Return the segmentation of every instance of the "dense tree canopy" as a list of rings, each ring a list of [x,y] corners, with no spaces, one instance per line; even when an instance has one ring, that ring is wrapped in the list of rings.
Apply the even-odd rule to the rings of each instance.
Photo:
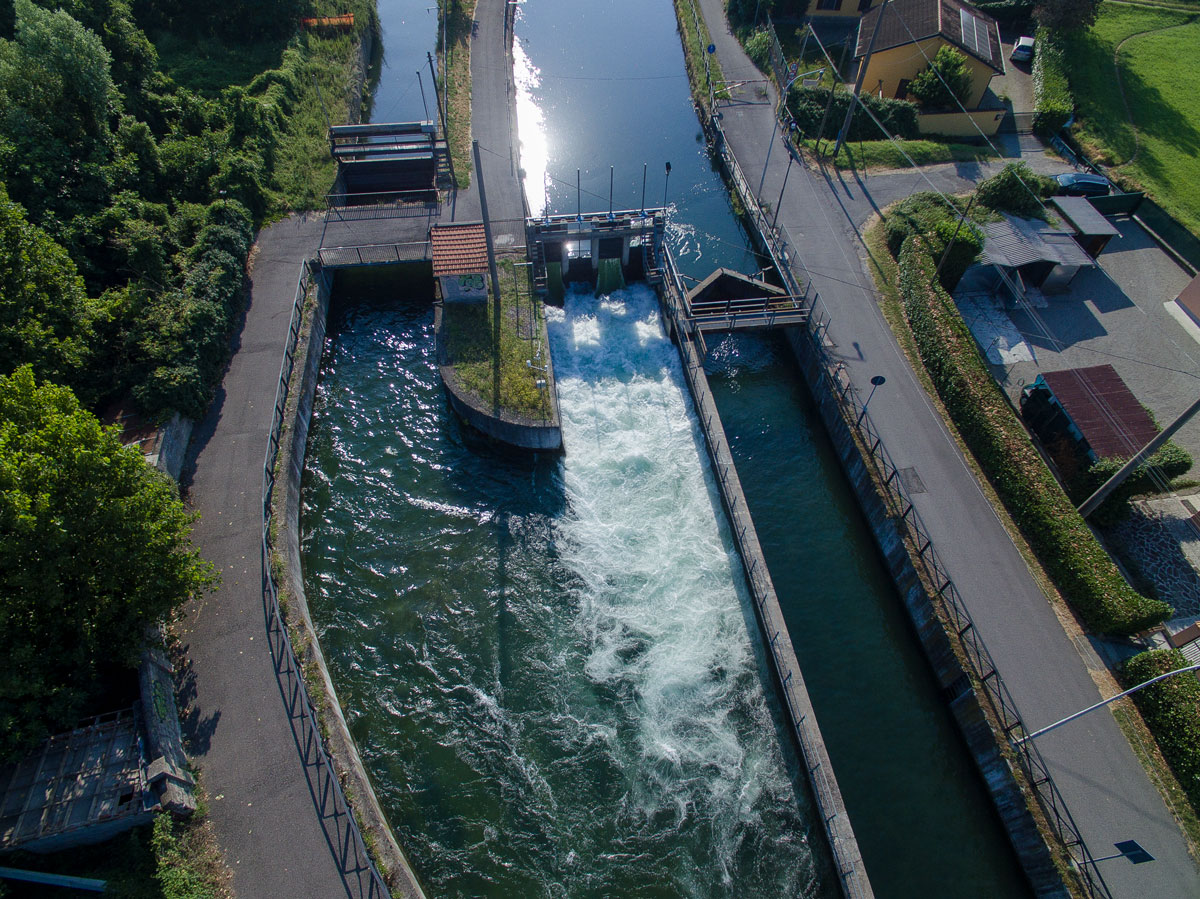
[[[1095,22],[1099,12],[1100,0],[1041,0],[1034,5],[1034,17],[1039,25],[1058,31],[1076,31],[1091,27]]]
[[[0,380],[0,758],[21,750],[53,731],[73,725],[106,668],[134,663],[147,625],[159,620],[185,599],[212,586],[214,574],[188,543],[189,519],[169,479],[148,467],[137,449],[122,448],[114,429],[103,429],[66,388],[36,382],[31,368],[25,367]]]
[[[69,255],[41,229],[27,221],[24,210],[9,199],[0,184],[0,374],[10,373],[22,364],[32,364],[40,377],[73,386],[79,392],[87,392],[95,309]]]
[[[969,101],[971,90],[971,77],[965,55],[954,47],[942,45],[928,67],[914,77],[908,88],[909,95],[924,109],[952,109]]]

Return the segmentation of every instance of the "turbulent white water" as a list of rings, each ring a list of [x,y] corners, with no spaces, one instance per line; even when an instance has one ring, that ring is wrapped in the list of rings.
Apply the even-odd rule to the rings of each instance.
[[[640,284],[599,299],[580,289],[568,292],[563,310],[548,310],[566,453],[563,475],[568,508],[557,524],[559,560],[580,580],[577,626],[587,636],[586,676],[607,686],[636,711],[635,759],[630,759],[629,798],[643,817],[680,824],[699,814],[711,822],[711,859],[728,879],[745,832],[767,830],[800,867],[775,885],[794,891],[813,874],[801,833],[777,831],[795,801],[760,687],[739,589],[738,564],[714,512],[715,495],[700,454],[698,425],[685,390],[677,352],[663,331],[653,291]]]

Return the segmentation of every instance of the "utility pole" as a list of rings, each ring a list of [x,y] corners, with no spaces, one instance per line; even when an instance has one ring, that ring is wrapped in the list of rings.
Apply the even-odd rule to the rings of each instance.
[[[1079,506],[1077,510],[1082,517],[1086,518],[1096,510],[1113,491],[1123,483],[1134,470],[1160,447],[1190,419],[1200,408],[1200,399],[1197,399],[1179,416],[1140,450],[1109,479]]]
[[[854,91],[842,127],[839,132],[833,156],[835,163],[849,129],[852,118],[874,47],[883,18],[890,0],[884,0],[875,23],[865,56],[857,73]]]
[[[500,367],[501,308],[500,285],[497,270],[494,247],[487,204],[483,173],[480,158],[478,141],[472,141],[472,147],[478,184],[488,260],[493,300],[493,412],[499,415],[501,374]]]

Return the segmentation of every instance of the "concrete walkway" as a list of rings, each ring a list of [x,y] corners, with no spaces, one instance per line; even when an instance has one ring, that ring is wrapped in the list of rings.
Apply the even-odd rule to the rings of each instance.
[[[321,217],[294,216],[261,232],[256,245],[248,308],[234,339],[232,360],[210,411],[193,436],[182,483],[191,505],[201,516],[193,531],[194,542],[222,573],[221,589],[188,609],[179,631],[188,660],[184,673],[185,733],[209,796],[210,817],[232,873],[237,896],[327,899],[360,895],[361,871],[344,872],[336,857],[341,848],[337,829],[317,814],[316,799],[286,712],[267,639],[261,563],[262,476],[277,381],[301,264],[322,244],[337,246],[419,240],[436,220],[479,220],[478,178],[473,176],[471,188],[445,204],[439,214],[419,218],[331,222],[327,234]],[[497,247],[523,245],[523,210],[515,166],[516,148],[504,0],[479,0],[472,46],[474,132],[480,142],[491,217],[498,220]]]
[[[213,406],[194,434],[183,481],[191,505],[201,516],[193,532],[194,543],[221,570],[221,589],[189,609],[179,631],[187,655],[185,735],[209,796],[209,814],[233,877],[234,892],[243,898],[282,896],[324,899],[351,894],[334,860],[330,841],[315,810],[314,799],[282,698],[267,640],[262,583],[261,543],[263,466],[277,381],[301,263],[319,243],[322,222],[292,217],[259,233],[246,318],[235,336],[234,354]]]
[[[900,350],[880,312],[856,228],[871,210],[898,198],[905,178],[913,191],[929,188],[917,174],[858,179],[799,168],[791,173],[778,218],[811,274],[822,305],[833,320],[829,333],[855,387],[865,396],[875,375],[887,377],[871,404],[871,416],[898,468],[912,468],[926,489],[912,498],[1028,726],[1033,730],[1101,699],[1088,667],[1100,665],[1088,646],[1080,647],[1068,636],[991,507]],[[1097,865],[1114,896],[1186,897],[1200,895],[1200,876],[1178,827],[1108,711],[1103,710],[1048,735],[1038,743],[1093,856],[1112,855],[1115,842],[1136,839],[1157,861],[1135,867],[1121,858]],[[726,135],[750,182],[758,183],[774,128],[774,93],[767,99],[755,98],[753,86],[735,91],[735,97],[721,109]],[[721,0],[699,0],[727,80],[762,78],[727,29]],[[761,196],[774,207],[784,180],[788,156],[781,143],[771,155]],[[939,178],[951,174],[965,184],[990,170],[990,163],[962,172],[961,167],[940,167]],[[887,185],[886,196],[876,195],[876,185]]]

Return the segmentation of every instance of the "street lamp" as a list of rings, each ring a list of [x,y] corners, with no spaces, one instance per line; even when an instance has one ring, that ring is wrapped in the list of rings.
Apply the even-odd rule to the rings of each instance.
[[[671,164],[668,160],[665,165],[664,196],[662,207],[663,206],[664,212],[667,205],[667,189],[672,168]]]
[[[1200,670],[1200,664],[1193,665],[1173,670],[1157,676],[1141,683],[1136,686],[1059,720],[1013,742],[1017,746],[1035,739],[1090,712],[1107,705],[1153,684],[1178,674]]]
[[[872,377],[870,381],[872,388],[857,420],[856,425],[861,423],[866,414],[869,403],[875,392],[878,387],[886,383],[886,378],[882,375],[877,375]]]

